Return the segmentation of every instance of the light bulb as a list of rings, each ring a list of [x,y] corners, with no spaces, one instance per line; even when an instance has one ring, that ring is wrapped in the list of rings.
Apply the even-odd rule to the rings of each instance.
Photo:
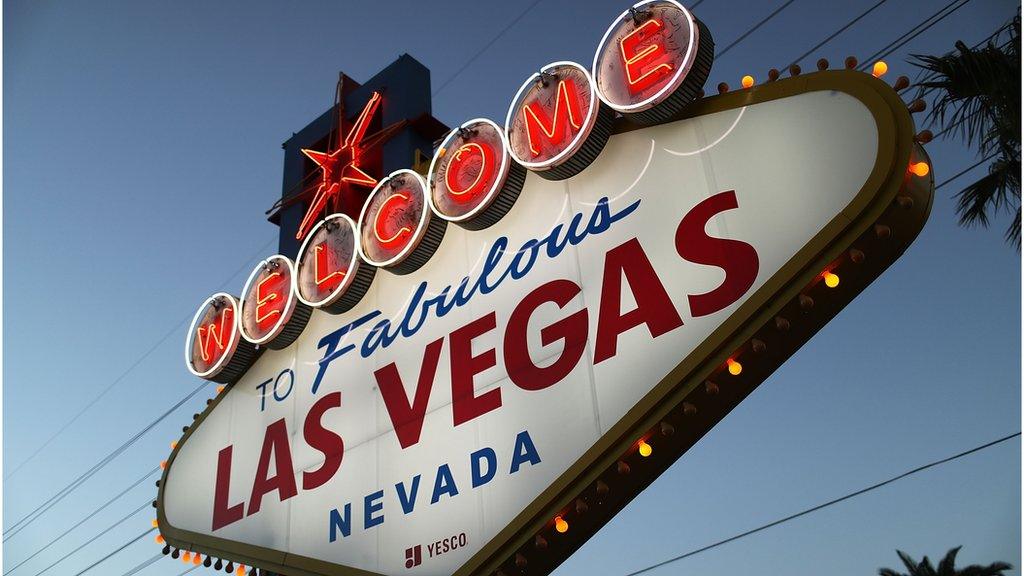
[[[653,450],[650,444],[645,441],[641,440],[638,447],[640,455],[644,457],[648,457],[652,454]]]

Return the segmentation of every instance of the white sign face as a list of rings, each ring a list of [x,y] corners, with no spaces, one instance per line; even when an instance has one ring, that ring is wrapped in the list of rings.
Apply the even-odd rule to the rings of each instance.
[[[380,270],[362,301],[340,316],[315,310],[301,337],[284,350],[268,350],[226,394],[178,449],[161,489],[167,527],[380,574],[453,574],[544,492],[631,409],[852,202],[870,177],[879,153],[879,130],[868,106],[846,92],[821,90],[614,135],[596,161],[578,176],[555,182],[530,174],[514,207],[484,232],[449,226],[435,254],[414,273],[402,276]]]

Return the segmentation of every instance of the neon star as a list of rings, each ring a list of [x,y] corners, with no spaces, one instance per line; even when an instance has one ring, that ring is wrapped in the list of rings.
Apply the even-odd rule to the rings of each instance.
[[[350,186],[357,185],[371,188],[377,184],[377,180],[361,169],[359,165],[364,146],[364,135],[381,101],[380,93],[374,92],[340,146],[332,152],[320,152],[307,149],[300,150],[322,170],[322,178],[312,201],[298,228],[296,239],[302,239],[316,221],[329,200],[339,198],[342,193],[348,191]]]

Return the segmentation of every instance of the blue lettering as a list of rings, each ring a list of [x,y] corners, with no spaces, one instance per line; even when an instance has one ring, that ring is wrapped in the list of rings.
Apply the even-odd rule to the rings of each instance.
[[[265,410],[266,391],[266,387],[274,381],[273,379],[269,379],[257,385],[257,388],[259,388],[261,397],[260,408],[261,412]]]
[[[311,388],[311,393],[315,395],[330,363],[356,347],[352,343],[338,350],[338,346],[344,336],[351,331],[381,314],[382,313],[378,310],[365,315],[351,323],[336,330],[328,334],[321,339],[318,344],[318,349],[327,348],[324,353],[323,357],[319,360],[319,369]]]
[[[364,499],[364,530],[383,523],[385,518],[382,512],[379,516],[374,517],[373,514],[377,512],[381,512],[383,508],[383,503],[382,501],[384,493],[383,489],[368,495]]]
[[[435,481],[433,493],[431,500],[431,505],[438,502],[442,494],[447,494],[452,497],[458,494],[458,490],[448,464],[443,464],[438,469]]]
[[[517,435],[510,469],[510,474],[517,472],[522,464],[527,462],[533,465],[540,463],[541,459],[531,438],[528,432],[524,430]]]
[[[471,465],[472,487],[475,488],[484,485],[493,479],[497,469],[497,459],[495,451],[492,448],[486,447],[474,452],[470,455]],[[481,459],[487,460],[487,470],[486,474],[481,474]]]
[[[420,481],[421,476],[418,473],[412,480],[411,485],[411,489],[408,494],[406,492],[404,482],[397,483],[395,486],[402,509],[404,514],[408,514],[413,511]]]
[[[343,537],[348,537],[351,532],[351,504],[347,503],[344,507],[344,516],[340,515],[337,509],[330,510],[330,528],[329,541],[334,543],[337,539],[337,532],[339,528]]]

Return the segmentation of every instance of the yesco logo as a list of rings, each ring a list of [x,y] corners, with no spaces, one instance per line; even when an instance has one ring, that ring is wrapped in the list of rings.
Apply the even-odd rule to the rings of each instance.
[[[466,532],[461,533],[432,542],[426,545],[428,558],[432,558],[455,550],[464,547],[468,544],[468,538]],[[424,559],[422,545],[418,544],[405,550],[405,567],[408,569],[414,568],[422,564]]]

